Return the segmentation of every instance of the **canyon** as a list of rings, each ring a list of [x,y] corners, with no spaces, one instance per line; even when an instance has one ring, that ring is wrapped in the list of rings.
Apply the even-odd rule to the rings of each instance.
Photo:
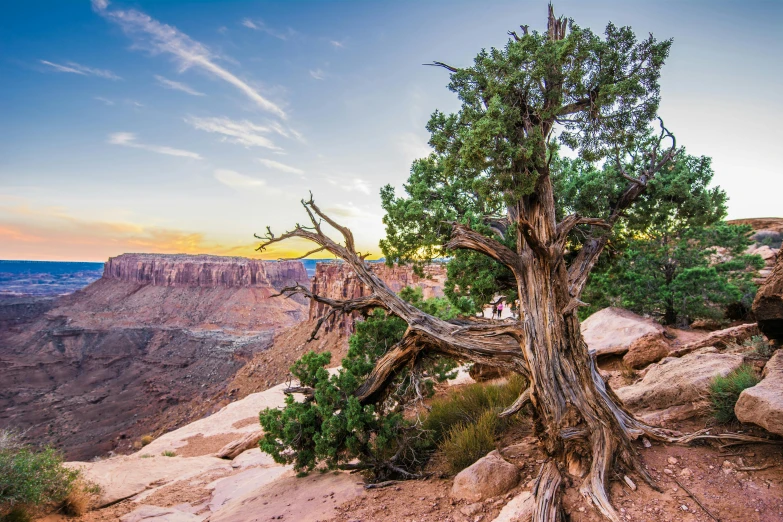
[[[111,452],[128,453],[141,435],[163,433],[210,414],[231,401],[284,381],[291,364],[308,349],[332,351],[336,365],[344,354],[353,322],[344,318],[326,325],[321,340],[307,342],[321,310],[301,296],[277,296],[283,288],[299,284],[335,298],[363,295],[364,289],[352,273],[338,263],[318,263],[312,283],[301,261],[264,261],[238,257],[146,254],[124,254],[106,261],[102,277],[77,292],[56,298],[6,297],[0,298],[0,359],[4,377],[0,383],[0,427],[24,431],[26,440],[61,448],[68,459],[85,460]],[[426,297],[443,296],[444,266],[427,267],[427,277],[418,277],[409,269],[373,263],[374,271],[397,292],[406,286],[421,286]]]

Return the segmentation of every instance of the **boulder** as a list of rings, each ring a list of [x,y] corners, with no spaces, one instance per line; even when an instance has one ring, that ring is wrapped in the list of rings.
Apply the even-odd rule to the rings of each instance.
[[[471,365],[468,373],[473,380],[477,382],[484,382],[508,376],[512,373],[508,370],[505,370],[500,368],[479,363],[475,363]]]
[[[648,365],[659,361],[668,355],[671,349],[663,334],[648,334],[634,341],[630,346],[627,353],[623,357],[623,361],[626,366],[635,369],[640,369]]]
[[[749,339],[753,336],[759,334],[759,330],[757,324],[753,323],[748,323],[712,332],[706,336],[702,338],[684,345],[671,351],[670,355],[674,357],[680,357],[684,355],[706,347],[715,347],[724,349],[734,344],[742,344],[745,340]]]
[[[676,406],[700,401],[705,397],[711,381],[716,375],[725,376],[743,364],[743,355],[718,353],[717,348],[709,347],[697,351],[680,358],[668,357],[649,367],[644,377],[640,382],[616,390],[617,394],[627,407],[635,411],[648,413],[658,410],[663,410]]]
[[[455,498],[475,502],[504,494],[519,483],[519,475],[517,467],[503,459],[498,451],[494,450],[473,464],[456,475],[451,491],[451,496]]]
[[[621,354],[627,352],[631,344],[638,339],[646,335],[662,335],[664,331],[663,327],[650,319],[644,318],[622,308],[609,307],[592,314],[581,325],[581,332],[590,350],[595,351],[598,356]]]
[[[524,491],[516,496],[504,506],[499,515],[491,522],[531,522],[535,500],[530,491]]]
[[[195,522],[202,521],[204,517],[181,511],[172,507],[160,507],[152,505],[142,505],[131,512],[119,518],[120,522]]]
[[[783,342],[783,255],[779,255],[777,259],[774,270],[758,290],[752,306],[752,311],[758,323],[759,328],[768,338],[776,340],[778,342]]]
[[[764,368],[762,381],[755,386],[745,389],[740,395],[735,407],[735,414],[742,423],[752,423],[762,427],[772,433],[783,435],[783,350],[777,350]]]

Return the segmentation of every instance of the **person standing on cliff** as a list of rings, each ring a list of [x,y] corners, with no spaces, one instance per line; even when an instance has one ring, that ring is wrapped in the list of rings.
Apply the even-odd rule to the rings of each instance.
[[[494,319],[497,314],[498,309],[498,305],[497,303],[493,303],[492,308],[492,316],[490,316]]]
[[[503,308],[503,304],[502,300],[498,303],[497,308],[497,313],[498,319],[501,319],[502,315]]]

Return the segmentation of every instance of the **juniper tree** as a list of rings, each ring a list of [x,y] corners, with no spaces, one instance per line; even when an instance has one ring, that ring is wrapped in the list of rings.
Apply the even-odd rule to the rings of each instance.
[[[451,73],[450,89],[458,95],[462,106],[456,114],[434,113],[428,124],[434,154],[413,164],[412,175],[431,178],[431,186],[416,185],[421,194],[403,198],[399,208],[422,218],[399,220],[387,215],[387,238],[382,248],[394,250],[399,260],[417,260],[441,251],[467,250],[492,258],[512,276],[520,305],[518,320],[442,320],[413,306],[391,291],[365,264],[366,254],[358,253],[352,233],[321,210],[312,198],[302,202],[311,223],[275,237],[270,231],[259,248],[294,237],[309,239],[319,246],[307,255],[325,250],[348,263],[371,293],[358,299],[336,300],[316,296],[300,288],[288,289],[328,304],[336,314],[380,307],[408,323],[402,339],[382,356],[354,394],[362,404],[378,403],[397,374],[424,355],[433,353],[513,371],[525,377],[530,385],[501,415],[508,416],[531,404],[537,434],[549,459],[542,465],[533,488],[535,522],[560,520],[562,491],[565,484],[574,484],[608,520],[621,520],[607,497],[607,481],[616,468],[623,468],[654,484],[640,460],[633,440],[643,435],[655,440],[684,442],[693,438],[673,439],[668,433],[635,420],[601,378],[581,334],[577,312],[587,280],[614,229],[659,173],[670,166],[678,151],[672,134],[661,124],[654,128],[659,100],[659,75],[672,43],[649,37],[639,41],[631,29],[608,24],[603,38],[565,18],[556,18],[550,5],[547,31],[513,30],[505,48],[479,52],[472,66],[460,67],[434,62]],[[621,189],[605,200],[599,215],[558,214],[552,169],[557,141],[577,152],[585,162],[610,161],[615,165],[607,184],[622,181]],[[324,231],[328,224],[342,237],[337,242]],[[442,244],[444,229],[450,233]],[[383,197],[395,199],[387,190]]]

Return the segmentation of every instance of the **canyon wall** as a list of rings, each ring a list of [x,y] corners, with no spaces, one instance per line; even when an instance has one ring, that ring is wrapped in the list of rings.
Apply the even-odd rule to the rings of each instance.
[[[14,321],[0,321],[0,364],[4,378],[0,380],[0,428],[11,427],[26,431],[27,439],[38,444],[52,444],[64,451],[69,459],[86,459],[112,451],[124,451],[143,433],[175,428],[210,410],[209,399],[220,393],[247,361],[270,346],[275,334],[307,319],[308,309],[305,299],[272,298],[282,287],[298,283],[309,287],[303,263],[262,261],[234,257],[128,254],[108,260],[103,277],[82,290],[45,304],[9,303],[8,311],[21,306],[30,312]]]
[[[398,292],[408,286],[422,288],[424,298],[444,297],[443,288],[446,278],[446,268],[444,264],[432,264],[424,267],[424,277],[417,276],[409,266],[388,266],[383,263],[369,263],[370,267],[377,276],[387,284],[391,290]],[[347,264],[338,262],[326,262],[317,264],[315,275],[312,281],[312,292],[317,295],[334,299],[349,299],[361,297],[369,293],[368,289],[361,283],[353,270]],[[353,318],[341,318],[338,322],[323,326],[328,332],[335,328],[341,328],[347,333],[351,333],[353,329]],[[318,319],[325,314],[328,307],[324,304],[310,301],[309,320]]]

